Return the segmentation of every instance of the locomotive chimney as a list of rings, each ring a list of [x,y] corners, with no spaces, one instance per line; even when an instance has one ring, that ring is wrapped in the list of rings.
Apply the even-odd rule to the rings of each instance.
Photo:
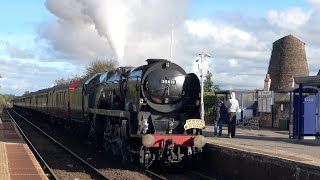
[[[146,60],[148,64],[148,65],[159,62],[170,62],[166,59],[148,59]]]

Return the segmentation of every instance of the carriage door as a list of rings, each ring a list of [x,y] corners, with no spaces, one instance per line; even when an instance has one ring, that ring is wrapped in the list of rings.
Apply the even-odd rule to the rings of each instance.
[[[46,104],[45,113],[48,113],[49,105],[49,99],[48,92],[45,97],[46,97]]]

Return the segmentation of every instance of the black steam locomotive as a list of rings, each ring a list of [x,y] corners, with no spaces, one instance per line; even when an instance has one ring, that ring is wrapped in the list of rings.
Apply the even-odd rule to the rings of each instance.
[[[194,73],[187,74],[181,67],[176,64],[163,59],[147,59],[148,64],[136,68],[130,67],[123,67],[100,74],[97,74],[84,82],[77,82],[37,91],[13,100],[15,106],[34,113],[42,114],[54,124],[58,122],[64,124],[67,129],[71,131],[80,127],[90,127],[87,134],[94,132],[98,145],[102,145],[116,154],[120,155],[125,159],[133,159],[137,157],[142,164],[147,168],[153,161],[162,161],[168,163],[173,163],[182,161],[182,160],[202,151],[202,147],[205,145],[205,139],[201,134],[204,127],[204,121],[200,120],[199,104],[200,86],[198,77]]]

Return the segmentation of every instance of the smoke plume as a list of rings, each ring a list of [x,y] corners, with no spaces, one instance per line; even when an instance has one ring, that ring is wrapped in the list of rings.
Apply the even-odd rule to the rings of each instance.
[[[174,0],[132,0],[128,1],[122,0],[86,0],[82,1],[76,0],[46,0],[46,6],[49,11],[56,16],[56,19],[46,25],[41,31],[42,38],[47,39],[54,50],[69,58],[75,59],[90,60],[97,58],[118,58],[120,65],[141,65],[146,58],[169,58],[171,27],[174,23],[175,31],[179,32],[183,25],[186,15],[188,4],[187,0],[182,1]],[[175,36],[174,41],[179,41],[179,36]]]

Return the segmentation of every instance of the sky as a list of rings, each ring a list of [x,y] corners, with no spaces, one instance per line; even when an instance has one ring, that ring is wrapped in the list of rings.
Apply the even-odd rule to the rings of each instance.
[[[173,52],[172,61],[185,68],[187,72],[200,73],[195,62],[199,52],[207,52],[212,56],[204,60],[203,70],[212,72],[214,83],[225,89],[262,89],[270,58],[273,42],[282,37],[291,34],[305,42],[310,75],[316,75],[320,67],[320,40],[319,36],[320,28],[320,0],[235,0],[221,1],[203,0],[199,1],[193,0],[73,0],[31,0],[27,1],[15,0],[8,1],[0,0],[0,76],[0,93],[20,95],[27,91],[34,91],[53,86],[54,80],[82,75],[90,62],[96,59],[117,59],[121,66],[139,66],[145,64],[145,60],[149,58],[163,58],[170,59],[171,28],[173,27]]]

